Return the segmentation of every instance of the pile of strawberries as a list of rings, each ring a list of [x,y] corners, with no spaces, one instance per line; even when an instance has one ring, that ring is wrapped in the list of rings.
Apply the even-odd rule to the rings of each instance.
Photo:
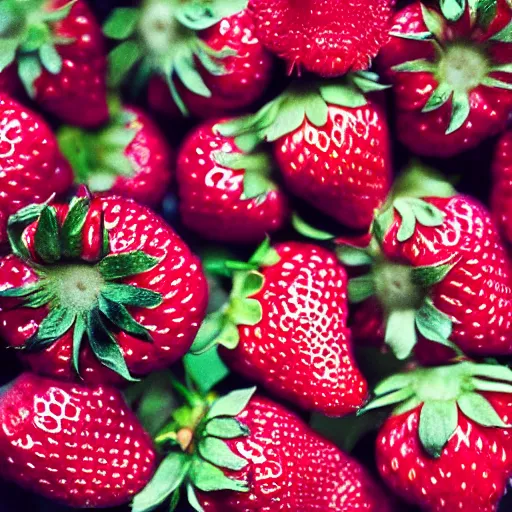
[[[512,0],[141,0],[115,9],[91,0],[0,0],[0,333],[6,361],[14,353],[26,370],[0,390],[0,477],[62,505],[80,508],[131,507],[131,511],[262,512],[387,512],[408,510],[490,512],[509,509],[504,498],[512,473],[512,291],[512,128]]]

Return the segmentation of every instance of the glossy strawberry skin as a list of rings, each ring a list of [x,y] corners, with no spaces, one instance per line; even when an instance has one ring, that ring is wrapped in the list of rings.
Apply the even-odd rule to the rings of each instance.
[[[451,100],[433,112],[421,112],[439,83],[431,72],[400,72],[392,70],[393,66],[417,59],[434,60],[435,54],[432,44],[393,36],[379,53],[378,66],[384,78],[393,84],[395,100],[396,128],[398,138],[409,148],[417,154],[444,157],[449,157],[476,146],[483,140],[504,130],[512,104],[512,94],[509,90],[480,86],[472,90],[469,97],[471,109],[469,116],[461,128],[448,135],[445,134],[450,122],[451,112]],[[512,18],[512,13],[505,3],[500,1],[498,14],[484,35],[476,30],[474,34],[465,16],[453,29],[454,35],[453,39],[473,40],[467,45],[484,45],[485,41],[505,27]],[[396,13],[393,22],[391,32],[413,34],[428,31],[421,12],[421,3],[416,1]],[[503,64],[512,62],[512,49],[510,44],[494,44],[491,55],[496,62]],[[508,82],[509,76],[505,73],[494,73],[492,76]]]
[[[27,489],[69,506],[82,508],[111,507],[126,503],[136,493],[147,484],[152,475],[156,456],[152,442],[118,391],[105,387],[88,388],[80,385],[52,380],[24,372],[0,399],[0,450],[4,462],[0,470],[1,476]]]
[[[206,512],[279,512],[283,511],[306,512],[331,510],[379,512],[391,512],[389,500],[360,465],[333,445],[312,431],[295,415],[287,411],[281,406],[267,399],[255,397],[237,418],[250,429],[250,437],[226,441],[233,452],[246,459],[250,462],[242,471],[230,472],[228,476],[247,479],[251,488],[248,493],[220,492],[200,495],[200,501]]]
[[[303,69],[326,77],[339,76],[351,71],[357,71],[367,69],[383,44],[387,41],[392,0],[322,0],[297,2],[292,0],[249,0],[249,9],[253,15],[257,35],[268,49],[287,61],[290,72],[296,67],[299,72]]]
[[[467,510],[474,512],[496,512],[498,503],[505,491],[512,460],[509,429],[489,428],[481,426],[468,419],[459,411],[458,426],[438,459],[428,456],[421,445],[418,428],[421,406],[409,412],[390,417],[381,428],[377,441],[376,448],[377,463],[380,474],[390,488],[410,502],[432,512]],[[486,393],[486,397],[492,404],[505,423],[511,423],[511,408],[510,395],[495,393]]]
[[[131,198],[142,204],[155,208],[159,206],[170,184],[172,177],[172,154],[163,134],[151,118],[143,111],[136,107],[126,107],[125,111],[135,117],[125,127],[135,131],[135,137],[127,147],[124,153],[131,163],[135,172],[133,177],[118,176],[109,194]]]
[[[213,95],[209,98],[201,96],[190,91],[178,81],[176,85],[180,95],[190,113],[195,117],[208,118],[220,116],[230,112],[238,111],[250,105],[258,99],[266,88],[271,78],[272,59],[255,35],[253,22],[247,11],[243,10],[222,20],[213,26],[199,33],[199,38],[214,50],[219,51],[230,47],[237,55],[225,57],[221,62],[225,66],[226,73],[218,76],[210,73],[196,58],[197,68],[206,85]],[[171,96],[168,86],[162,78],[154,77],[149,84],[149,104],[154,110],[170,114],[179,114]]]
[[[181,148],[178,160],[177,177],[179,188],[181,217],[185,225],[208,239],[232,242],[257,242],[263,240],[266,234],[276,231],[284,225],[288,216],[287,200],[283,192],[278,189],[270,190],[262,202],[260,198],[242,199],[244,170],[234,170],[220,165],[214,159],[214,153],[221,150],[225,153],[241,153],[233,138],[223,136],[216,131],[215,125],[223,121],[209,121],[201,125],[190,134]]]
[[[394,222],[385,235],[381,247],[387,260],[416,267],[453,262],[454,266],[443,280],[432,287],[430,295],[436,308],[449,316],[454,324],[450,339],[467,354],[482,355],[504,355],[512,353],[511,334],[512,324],[510,296],[511,268],[499,235],[489,214],[483,206],[473,199],[462,195],[449,198],[425,198],[426,201],[445,213],[444,225],[437,227],[426,227],[417,223],[414,235],[404,243],[398,242],[397,235],[400,224],[400,216],[395,212]],[[417,349],[417,355],[425,364],[444,360],[453,352],[439,344],[420,339]],[[369,317],[383,314],[376,309],[373,300],[362,304]],[[354,326],[354,336],[359,337],[358,328]]]
[[[57,142],[50,128],[40,116],[5,95],[0,95],[0,243],[4,243],[8,240],[6,230],[8,217],[19,209],[32,203],[42,203],[48,199],[54,194],[63,194],[71,187],[73,178],[71,168],[60,152]]]
[[[167,367],[180,358],[187,352],[205,315],[207,299],[207,284],[199,261],[184,243],[165,222],[150,210],[132,201],[113,196],[95,198],[91,204],[84,231],[82,258],[89,261],[97,258],[101,239],[99,229],[102,211],[109,234],[111,254],[141,250],[162,260],[153,270],[122,280],[123,283],[149,289],[162,294],[164,298],[163,304],[153,309],[141,308],[130,308],[135,320],[147,327],[153,338],[152,342],[143,341],[121,331],[115,336],[132,375],[145,375],[153,371]],[[79,378],[71,365],[72,351],[72,331],[70,330],[59,340],[41,352],[21,354],[24,361],[37,373],[68,380]],[[0,333],[9,346],[21,346],[36,332],[41,322],[49,314],[46,306],[37,309],[23,308],[11,309],[8,300],[0,311]],[[0,285],[2,289],[23,286],[36,282],[38,278],[34,270],[14,255],[9,255],[0,259]],[[121,377],[98,362],[87,343],[83,343],[80,355],[80,373],[86,383],[122,383]],[[33,249],[34,224],[26,229],[28,248]]]
[[[298,243],[283,243],[275,247],[281,260],[274,265],[261,270],[265,280],[263,289],[251,297],[261,302],[263,312],[263,319],[254,327],[239,325],[240,342],[235,350],[222,350],[222,354],[232,369],[263,385],[271,392],[308,410],[315,410],[331,416],[340,416],[353,412],[362,406],[367,396],[367,383],[357,368],[353,357],[351,345],[351,334],[346,325],[348,310],[346,286],[348,279],[343,268],[329,251],[310,244]]]
[[[279,167],[290,190],[339,222],[347,226],[358,229],[368,229],[373,219],[375,209],[380,207],[385,201],[391,185],[392,175],[389,135],[384,112],[376,103],[369,101],[365,106],[356,108],[345,108],[328,104],[329,116],[326,125],[320,128],[316,127],[306,119],[300,128],[277,140],[275,144],[275,154]]]

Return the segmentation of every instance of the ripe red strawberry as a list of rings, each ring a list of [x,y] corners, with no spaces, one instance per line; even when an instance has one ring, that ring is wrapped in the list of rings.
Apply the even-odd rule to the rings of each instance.
[[[118,391],[105,387],[89,388],[75,384],[51,380],[26,372],[16,380],[0,398],[0,451],[3,461],[0,470],[1,477],[12,481],[25,488],[71,507],[89,508],[118,506],[125,503],[146,485],[154,472],[155,452],[151,440],[127,406],[123,397]]]
[[[106,100],[106,70],[107,62],[101,30],[84,0],[38,0],[22,2],[15,0],[4,0],[0,8],[0,16],[3,22],[0,31],[3,55],[0,64],[0,88],[8,80],[8,91],[13,92],[12,78],[17,74],[27,93],[45,109],[63,121],[75,125],[87,127],[97,126],[108,120],[108,110]]]
[[[378,469],[388,486],[408,501],[432,512],[467,510],[474,512],[496,512],[499,501],[505,492],[512,465],[511,441],[512,399],[512,372],[508,368],[491,365],[482,365],[466,362],[456,365],[427,370],[421,369],[389,378],[376,388],[377,399],[366,408],[395,404],[396,409],[380,430],[376,447]]]
[[[364,75],[355,75],[343,82],[322,82],[308,85],[296,84],[253,116],[219,125],[218,131],[225,136],[240,136],[249,134],[274,143],[275,156],[286,183],[292,192],[343,224],[357,229],[369,229],[375,209],[383,204],[389,191],[391,180],[391,161],[388,131],[384,112],[379,105],[366,98],[363,93],[383,89],[382,85],[377,84],[375,75],[366,72]]]
[[[333,445],[315,433],[297,416],[276,403],[257,396],[250,398],[255,390],[251,389],[234,392],[214,402],[209,409],[203,410],[198,417],[185,409],[174,415],[177,419],[157,438],[157,442],[174,441],[175,445],[158,470],[153,481],[133,500],[133,512],[148,512],[171,495],[171,504],[176,498],[177,488],[186,481],[188,500],[194,509],[209,512],[249,512],[254,511],[279,512],[283,511],[306,512],[331,510],[381,512],[392,511],[389,500],[360,465]],[[158,485],[158,481],[169,482],[164,489]],[[195,435],[192,445],[190,435]]]
[[[147,2],[140,8],[129,8],[115,9],[104,28],[106,36],[123,41],[110,55],[113,85],[119,85],[133,69],[136,74],[132,87],[137,90],[149,82],[149,103],[157,111],[169,113],[177,112],[176,106],[184,114],[189,113],[199,117],[214,117],[246,107],[260,97],[269,81],[271,73],[271,58],[254,34],[253,22],[245,9],[247,0],[184,1],[152,0]]]
[[[88,383],[118,382],[166,367],[183,356],[190,346],[205,313],[207,294],[206,281],[199,262],[179,237],[152,211],[132,201],[113,196],[92,199],[76,197],[70,205],[32,205],[12,216],[9,221],[9,232],[13,253],[0,259],[0,333],[7,344],[22,349],[19,353],[36,373],[74,380],[79,374]]]
[[[512,132],[508,131],[501,137],[496,148],[492,168],[493,178],[491,203],[493,216],[503,235],[506,241],[510,244],[512,243],[512,145]]]
[[[163,134],[147,114],[137,107],[125,106],[112,114],[110,124],[98,131],[86,131],[71,127],[63,127],[58,134],[61,150],[72,165],[75,175],[75,182],[87,185],[90,191],[113,194],[134,199],[138,202],[155,208],[159,206],[169,186],[172,175],[172,160],[171,151]]]
[[[261,242],[267,234],[278,230],[286,223],[288,216],[287,200],[284,194],[271,179],[272,163],[265,152],[255,153],[247,153],[240,149],[233,138],[222,136],[217,129],[217,122],[208,121],[194,130],[188,137],[181,148],[178,160],[177,175],[179,189],[181,217],[185,225],[208,239],[232,242]]]
[[[287,61],[290,73],[297,67],[299,74],[302,68],[326,77],[339,76],[348,72],[368,69],[381,47],[388,39],[389,21],[391,16],[393,0],[315,0],[296,1],[292,0],[249,0],[249,8],[253,16],[257,35],[269,50]]]
[[[347,275],[333,253],[314,245],[301,243],[282,243],[271,249],[267,240],[258,250],[249,263],[225,262],[226,268],[233,270],[233,287],[229,302],[221,311],[211,314],[204,323],[192,348],[193,353],[203,352],[214,344],[220,344],[229,350],[222,350],[222,355],[233,370],[262,385],[271,392],[308,410],[320,411],[331,416],[341,416],[353,412],[362,406],[367,396],[367,385],[353,358],[350,332],[346,326],[348,307],[346,291]]]
[[[0,243],[4,244],[7,240],[7,220],[11,214],[33,202],[43,202],[47,200],[54,194],[63,194],[69,189],[72,183],[72,171],[60,152],[55,138],[50,128],[41,117],[8,97],[0,94]]]
[[[396,13],[389,43],[383,47],[380,56],[380,67],[388,80],[393,83],[395,92],[397,132],[399,139],[417,154],[448,157],[476,146],[484,139],[503,130],[512,107],[512,83],[510,75],[512,63],[512,49],[506,28],[512,19],[512,9],[506,0],[498,0],[496,9],[468,11],[457,21],[452,21],[436,9],[430,9],[416,1]],[[443,2],[445,15],[449,15],[447,4],[461,4],[461,2]]]
[[[375,239],[367,253],[348,248],[352,263],[371,265],[371,273],[354,279],[349,284],[349,297],[366,309],[365,319],[381,319],[386,325],[385,339],[400,359],[406,358],[419,340],[416,355],[426,362],[438,361],[454,355],[453,349],[476,355],[503,355],[512,353],[511,335],[512,325],[511,284],[511,268],[497,230],[485,208],[473,199],[462,195],[447,198],[431,197],[422,199],[398,197],[390,208],[377,217],[374,227]],[[354,338],[360,339],[359,325],[353,324]],[[377,309],[374,297],[381,306]],[[358,253],[359,261],[352,255]],[[340,258],[345,259],[342,249]]]

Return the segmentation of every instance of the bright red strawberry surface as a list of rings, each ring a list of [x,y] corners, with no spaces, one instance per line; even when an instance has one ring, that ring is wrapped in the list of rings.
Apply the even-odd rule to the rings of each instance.
[[[502,31],[512,19],[512,10],[505,0],[499,0],[496,16],[485,24],[479,16],[469,17],[467,11],[458,22],[450,22],[440,15],[437,10],[423,8],[417,0],[396,13],[393,23],[391,40],[383,48],[379,56],[379,66],[387,80],[393,82],[395,95],[397,132],[398,138],[417,154],[448,157],[476,146],[484,139],[503,130],[511,110],[512,100],[509,69],[512,62],[512,46]]]
[[[1,476],[31,491],[36,492],[68,506],[84,508],[111,507],[124,504],[148,482],[154,470],[155,452],[151,440],[142,428],[120,393],[107,387],[88,388],[80,385],[56,381],[26,373],[16,380],[0,399],[0,449],[3,461],[0,471]]]
[[[286,222],[288,215],[287,201],[283,192],[271,181],[269,175],[271,162],[264,153],[248,155],[238,148],[233,138],[222,136],[216,129],[217,121],[209,122],[201,125],[190,134],[181,148],[178,160],[177,175],[179,189],[181,217],[185,225],[208,239],[237,242],[262,241],[267,233],[271,233],[281,228]]]
[[[116,197],[94,198],[89,205],[87,199],[76,201],[71,210],[62,205],[57,206],[57,221],[51,221],[52,208],[46,207],[35,222],[25,229],[21,248],[26,247],[30,254],[8,255],[0,260],[0,285],[4,295],[0,317],[0,332],[9,346],[26,347],[21,355],[35,372],[65,379],[76,379],[78,370],[85,382],[119,382],[120,376],[144,375],[175,362],[187,351],[204,316],[207,297],[206,281],[199,262],[184,243],[164,221],[147,208],[132,201]],[[47,224],[60,226],[60,243],[53,244],[54,234]],[[86,333],[89,344],[81,341]],[[40,265],[37,272],[34,267],[36,263]],[[80,219],[71,224],[69,219]],[[40,219],[44,213],[44,224]]]
[[[8,217],[21,208],[35,202],[44,202],[54,194],[63,194],[69,189],[72,183],[72,174],[68,163],[63,157],[58,147],[57,141],[50,128],[41,117],[5,95],[0,95],[0,243],[4,243],[8,240],[6,230]]]
[[[387,42],[392,0],[316,0],[250,0],[249,5],[256,27],[256,33],[266,47],[281,58],[287,61],[291,73],[296,67],[299,72],[303,69],[327,77],[343,75],[348,72],[368,69],[383,44]]]
[[[502,234],[508,243],[512,243],[512,132],[508,131],[501,138],[496,148],[492,168],[493,178],[491,202],[493,216],[500,229]]]

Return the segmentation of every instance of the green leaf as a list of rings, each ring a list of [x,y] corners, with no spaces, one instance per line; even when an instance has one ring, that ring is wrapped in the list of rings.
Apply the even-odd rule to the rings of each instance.
[[[466,91],[454,91],[452,98],[452,111],[450,123],[448,128],[446,132],[445,131],[446,135],[453,133],[463,126],[467,119],[471,111],[469,95]]]
[[[367,275],[361,276],[351,279],[348,284],[348,296],[351,303],[360,303],[375,295],[375,283],[373,274],[369,274]]]
[[[111,51],[108,56],[109,67],[108,84],[113,88],[119,87],[124,81],[131,70],[143,56],[143,52],[141,46],[135,41],[128,40],[123,42]]]
[[[415,60],[409,61],[393,66],[391,69],[395,72],[434,72],[436,69],[436,64],[432,62],[425,59],[419,59]]]
[[[435,266],[414,267],[412,270],[412,278],[411,276],[412,283],[426,289],[430,288],[430,287],[443,281],[454,265],[453,263],[448,263]]]
[[[256,387],[245,389],[237,390],[217,399],[212,405],[206,417],[208,419],[224,416],[235,417],[243,411],[256,391]]]
[[[344,264],[348,266],[364,266],[373,264],[373,259],[368,253],[365,249],[353,246],[345,245],[341,245],[336,248],[336,253],[339,260]]]
[[[423,108],[421,112],[430,112],[436,110],[446,103],[451,97],[453,93],[453,88],[449,84],[442,82],[438,86],[431,95],[429,99]]]
[[[305,122],[305,111],[304,104],[296,99],[288,98],[281,103],[281,107],[274,122],[265,131],[267,141],[273,142],[299,128]]]
[[[425,24],[430,32],[439,40],[443,40],[445,22],[443,18],[439,13],[432,9],[427,8],[424,4],[421,4],[422,15]],[[448,1],[453,1],[451,0],[440,0],[445,2]]]
[[[98,265],[100,272],[104,279],[111,280],[122,279],[127,277],[144,273],[151,270],[158,265],[159,259],[155,257],[151,256],[140,250],[110,255],[102,259]]]
[[[400,403],[408,400],[415,395],[415,391],[411,387],[407,387],[383,396],[376,398],[370,402],[364,407],[358,411],[358,415],[364,414],[369,411],[377,408],[386,407]]]
[[[442,13],[446,19],[452,22],[456,22],[461,18],[464,13],[466,5],[466,0],[441,0],[440,4]]]
[[[230,303],[229,312],[229,317],[235,325],[254,326],[261,322],[263,315],[263,309],[261,303],[255,299],[246,299],[232,298]]]
[[[122,304],[109,300],[101,294],[98,299],[98,303],[100,310],[109,320],[123,331],[139,338],[145,341],[151,342],[153,340],[149,330],[134,319],[128,311]]]
[[[89,210],[90,200],[84,196],[80,198],[74,198],[70,204],[70,208],[61,229],[60,240],[63,255],[67,258],[77,258],[81,255],[82,249],[82,232],[87,216]]]
[[[212,93],[197,70],[193,54],[188,50],[186,51],[182,51],[175,57],[174,64],[174,69],[181,82],[190,91],[200,96],[207,98],[211,97]]]
[[[187,498],[190,505],[196,512],[205,512],[203,508],[200,504],[197,498],[194,488],[192,484],[188,484],[187,487]]]
[[[75,320],[76,314],[72,311],[64,307],[54,307],[41,323],[35,335],[28,340],[24,347],[28,351],[32,351],[41,350],[52,344],[66,334],[66,333],[72,326]]]
[[[183,362],[187,375],[190,377],[201,394],[205,395],[228,376],[230,372],[219,356],[217,347],[214,347],[199,355],[188,354],[184,357]]]
[[[419,428],[418,432],[421,442],[425,450],[434,458],[439,458],[446,444],[454,433],[457,428],[458,420],[457,404],[451,400],[446,401],[438,400],[424,402],[420,415]]]
[[[172,452],[164,458],[153,477],[143,490],[134,497],[132,504],[132,512],[149,512],[154,510],[166,500],[181,484],[184,480],[190,467],[191,463],[188,454],[177,452]]]
[[[45,263],[54,263],[59,260],[61,256],[59,228],[56,210],[50,206],[46,206],[42,209],[34,237],[35,249],[36,252]]]
[[[39,56],[42,64],[45,69],[52,74],[57,74],[61,72],[62,68],[62,60],[59,54],[56,50],[54,45],[50,43],[46,43],[39,48]]]
[[[31,55],[23,55],[18,62],[18,73],[21,80],[27,93],[31,98],[35,98],[35,92],[34,83],[40,76],[42,72],[42,67],[38,57]]]
[[[76,316],[73,334],[72,345],[73,366],[76,373],[80,376],[79,363],[80,351],[86,329],[86,322],[85,318],[83,314],[77,314]]]
[[[426,338],[430,340],[444,344],[448,342],[452,332],[452,322],[449,316],[438,310],[434,305],[431,299],[427,297],[420,308],[416,313],[415,321],[419,332]]]
[[[231,479],[225,476],[223,471],[217,467],[209,463],[197,458],[195,458],[191,466],[190,477],[195,487],[202,491],[207,492],[226,490],[231,490],[237,492],[247,492],[249,489],[248,485],[242,481]]]
[[[308,96],[305,103],[305,114],[308,119],[314,126],[319,127],[323,127],[327,123],[328,119],[329,113],[327,105],[324,100],[319,94],[313,93]]]
[[[15,39],[0,39],[0,72],[7,68],[16,58],[16,53],[18,46],[18,41]]]
[[[247,466],[248,461],[237,455],[233,452],[231,450],[223,440],[213,437],[205,437],[200,442],[198,446],[199,452],[202,457],[216,466],[234,470],[240,470]]]
[[[218,337],[219,337],[226,325],[227,320],[223,311],[219,311],[208,314],[202,323],[194,341],[190,349],[190,353],[196,355],[202,354],[210,350],[216,343]]]
[[[249,429],[244,425],[234,418],[213,418],[206,424],[205,431],[207,435],[225,439],[233,439],[244,436],[248,436],[250,433]]]
[[[410,355],[417,342],[415,323],[416,310],[412,309],[407,310],[397,310],[390,313],[387,319],[386,325],[385,342],[393,351],[398,360],[404,360]]]
[[[489,39],[492,41],[496,41],[506,43],[511,43],[512,41],[512,22],[511,22],[506,26],[502,29],[502,30],[495,34]]]
[[[464,394],[458,398],[457,403],[464,415],[477,423],[486,427],[495,427],[506,428],[510,427],[500,417],[490,402],[485,397],[478,393],[470,393],[472,392]]]
[[[295,230],[300,234],[307,238],[320,241],[326,241],[334,239],[334,235],[330,233],[316,228],[306,223],[298,214],[294,213],[292,216],[292,224]]]
[[[140,10],[135,8],[118,8],[113,10],[103,26],[103,33],[109,38],[118,40],[122,40],[127,38],[134,34],[135,31],[140,18]]]
[[[92,309],[89,313],[87,319],[87,333],[90,345],[93,352],[101,363],[108,368],[113,370],[127,380],[134,382],[138,380],[132,377],[126,365],[126,362],[119,346],[114,338],[104,325],[99,312],[97,309]]]
[[[160,306],[163,302],[163,298],[161,294],[148,289],[136,287],[131,285],[121,284],[107,283],[102,290],[102,295],[106,298],[112,301],[117,302],[126,306],[130,306],[146,308],[154,308]]]
[[[327,104],[335,105],[352,108],[356,108],[361,107],[367,104],[366,98],[362,92],[355,87],[343,83],[327,82],[319,87],[319,90],[322,97]]]

